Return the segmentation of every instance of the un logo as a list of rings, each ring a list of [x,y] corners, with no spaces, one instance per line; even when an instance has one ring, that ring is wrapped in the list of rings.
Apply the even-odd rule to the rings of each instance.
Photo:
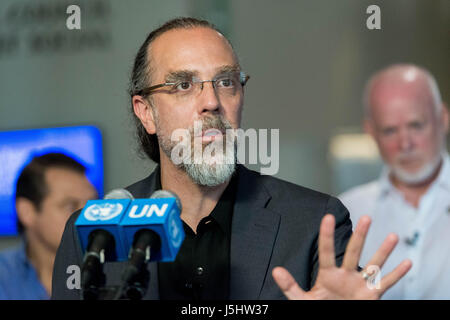
[[[94,204],[88,207],[85,211],[84,215],[87,220],[92,221],[98,221],[96,220],[106,221],[112,219],[120,214],[123,210],[123,206],[119,203],[103,203],[101,204]]]
[[[176,210],[172,210],[171,214],[169,218],[169,233],[172,243],[173,247],[178,247],[181,245],[182,239],[182,234],[180,229],[178,225],[177,224],[177,220],[175,219],[175,215],[177,214]]]

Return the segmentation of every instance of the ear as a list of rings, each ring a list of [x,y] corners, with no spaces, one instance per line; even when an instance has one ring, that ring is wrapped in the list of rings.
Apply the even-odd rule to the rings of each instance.
[[[16,203],[16,209],[18,217],[19,220],[26,229],[28,229],[34,225],[36,218],[38,213],[33,203],[29,200],[25,198],[17,198]]]
[[[365,120],[364,118],[363,126],[365,133],[369,134],[370,135],[374,138],[375,138],[375,130],[374,126],[373,121],[369,120],[371,119],[366,118]]]
[[[133,110],[135,114],[140,120],[142,124],[146,130],[149,134],[156,134],[156,128],[152,109],[148,101],[138,94],[132,97]]]

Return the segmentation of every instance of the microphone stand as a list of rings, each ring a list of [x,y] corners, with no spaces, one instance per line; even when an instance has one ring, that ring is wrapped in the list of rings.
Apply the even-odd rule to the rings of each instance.
[[[144,297],[148,287],[150,276],[147,266],[151,256],[151,248],[158,251],[161,245],[159,235],[154,231],[147,229],[142,229],[135,234],[133,246],[130,252],[128,265],[122,274],[122,283],[116,295],[115,299],[121,299],[124,297],[133,300],[140,300]]]
[[[117,292],[114,300],[126,299],[135,300],[141,300],[145,295],[147,291],[150,278],[150,274],[147,268],[147,264],[150,259],[150,246],[147,246],[145,251],[138,248],[131,251],[129,263],[124,271],[122,275],[122,283]]]
[[[105,261],[105,254],[108,254],[114,244],[114,239],[107,231],[101,230],[95,230],[90,235],[88,250],[85,255],[81,272],[82,300],[98,300],[100,289],[105,285],[106,279],[103,269],[103,264]]]
[[[90,252],[88,252],[85,257],[82,270],[81,271],[82,279],[81,277],[82,289],[82,300],[98,300],[100,289],[105,285],[106,279],[105,275],[102,269],[101,255]]]

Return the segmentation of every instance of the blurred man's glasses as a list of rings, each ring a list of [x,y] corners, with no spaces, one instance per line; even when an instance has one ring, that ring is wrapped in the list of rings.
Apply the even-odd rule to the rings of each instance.
[[[217,94],[222,97],[228,97],[235,96],[245,85],[250,77],[243,72],[231,72],[229,73],[221,74],[210,80],[201,80],[191,76],[171,82],[167,82],[149,87],[140,91],[138,94],[143,96],[147,96],[157,92],[165,92],[171,94],[180,99],[188,99],[197,97],[199,93],[203,90],[203,86],[205,82],[211,82],[214,89]],[[156,89],[168,87],[168,90],[158,90]]]

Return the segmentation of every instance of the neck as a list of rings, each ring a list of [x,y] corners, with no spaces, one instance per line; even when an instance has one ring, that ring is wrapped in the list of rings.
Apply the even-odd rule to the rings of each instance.
[[[51,295],[51,289],[53,268],[56,252],[51,249],[36,238],[31,233],[27,232],[26,235],[26,254],[28,259],[35,269],[37,273],[39,279],[42,284],[46,290],[49,296]]]
[[[427,179],[422,182],[415,184],[408,184],[400,180],[391,174],[390,179],[393,184],[403,195],[406,201],[416,208],[419,206],[420,200],[422,196],[426,193],[434,181],[435,181],[439,174],[442,166],[442,159],[440,164],[432,175]]]
[[[168,159],[161,158],[161,184],[163,189],[171,191],[178,195],[182,204],[182,209],[181,218],[195,233],[200,220],[209,215],[216,205],[227,186],[229,181],[217,186],[211,187],[205,186],[201,186],[192,181],[190,177],[182,170],[178,168]]]

